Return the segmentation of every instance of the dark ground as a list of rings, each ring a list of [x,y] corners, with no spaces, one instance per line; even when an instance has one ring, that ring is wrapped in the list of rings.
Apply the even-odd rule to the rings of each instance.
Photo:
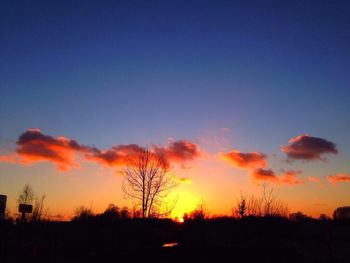
[[[180,224],[167,220],[150,220],[144,221],[136,219],[109,221],[88,220],[81,222],[54,222],[19,224],[15,225],[6,223],[0,225],[0,262],[137,262],[266,262],[350,262],[350,222],[321,221],[311,220],[303,222],[291,222],[287,220],[270,218],[266,219],[248,218],[241,220],[223,218],[206,221],[192,221]],[[161,245],[177,241],[178,246],[165,248]]]

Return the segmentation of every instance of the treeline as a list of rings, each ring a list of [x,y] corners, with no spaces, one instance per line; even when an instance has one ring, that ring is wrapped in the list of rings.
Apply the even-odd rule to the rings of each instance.
[[[175,221],[181,222],[196,221],[203,221],[214,220],[222,218],[242,219],[245,218],[281,218],[296,222],[314,220],[327,221],[331,220],[342,221],[350,221],[350,206],[339,207],[334,210],[332,218],[322,213],[317,219],[309,216],[300,211],[291,213],[289,212],[288,204],[279,199],[278,194],[273,188],[268,188],[266,184],[262,184],[260,195],[250,195],[242,193],[237,200],[235,207],[232,208],[232,212],[230,216],[212,216],[202,201],[193,211],[183,214],[183,218],[175,218]],[[125,220],[143,218],[142,212],[142,208],[136,206],[131,209],[127,207],[119,207],[114,204],[109,204],[105,210],[101,213],[95,213],[92,208],[84,206],[77,207],[74,211],[71,221],[85,221],[90,220],[106,221]],[[59,217],[51,217],[47,208],[44,203],[46,195],[40,195],[36,194],[30,185],[26,184],[19,193],[17,200],[17,204],[30,204],[33,208],[32,212],[25,217],[25,222],[58,221],[63,219]],[[18,223],[23,222],[23,217],[18,213],[14,213],[12,217],[8,209],[5,215],[5,221],[12,223]],[[154,215],[152,218],[161,218]]]

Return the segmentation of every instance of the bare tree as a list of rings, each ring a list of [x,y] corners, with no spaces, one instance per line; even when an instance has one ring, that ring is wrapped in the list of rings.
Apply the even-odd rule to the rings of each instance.
[[[246,205],[246,214],[252,216],[256,216],[260,217],[264,216],[283,217],[288,217],[289,213],[289,209],[287,204],[286,204],[278,198],[278,193],[272,188],[268,188],[266,184],[262,184],[262,191],[260,196],[254,196],[246,197],[245,201]]]
[[[169,169],[169,165],[164,156],[153,152],[143,147],[135,156],[129,158],[129,160],[124,170],[125,178],[122,187],[123,192],[129,197],[137,201],[139,206],[141,206],[142,218],[163,216],[169,214],[171,209],[167,209],[167,211],[161,212],[161,208],[165,205],[164,199],[173,188],[177,185],[173,177],[168,173]]]
[[[46,197],[46,195],[42,195],[41,197],[37,196],[35,199],[32,215],[32,221],[40,221],[44,215],[44,201]]]
[[[21,191],[18,196],[17,201],[18,204],[32,204],[33,200],[34,202],[34,197],[35,195],[32,187],[28,184],[26,184]]]

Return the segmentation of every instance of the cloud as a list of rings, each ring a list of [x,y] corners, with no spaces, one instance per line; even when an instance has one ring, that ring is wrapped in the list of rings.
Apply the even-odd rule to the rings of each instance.
[[[123,144],[117,145],[105,150],[80,144],[76,141],[65,137],[55,137],[41,133],[40,129],[29,129],[20,135],[16,143],[17,145],[15,152],[8,155],[4,155],[0,156],[0,162],[10,162],[24,164],[29,164],[37,162],[46,161],[53,163],[60,170],[66,170],[75,167],[79,167],[79,164],[76,160],[79,155],[85,160],[95,162],[101,165],[112,167],[122,166],[126,164],[128,160],[138,156],[143,146],[135,144]],[[191,161],[200,156],[200,151],[197,145],[187,140],[172,141],[167,147],[153,146],[150,150],[156,154],[163,154],[168,163],[182,163],[187,161]]]
[[[275,184],[282,184],[293,185],[304,184],[305,182],[304,180],[297,178],[297,175],[302,173],[299,171],[290,170],[286,171],[282,170],[282,175],[278,176],[275,173],[272,169],[265,169],[259,168],[254,170],[251,174],[251,175],[255,180],[262,181],[267,181],[271,182]]]
[[[297,178],[297,174],[298,175],[302,173],[301,171],[289,170],[286,171],[282,170],[283,174],[282,175],[280,179],[279,177],[279,181],[284,184],[292,185],[305,184],[305,180]]]
[[[85,154],[85,158],[91,161],[95,161],[100,164],[108,166],[122,166],[126,164],[130,159],[137,157],[142,149],[142,147],[136,144],[130,144],[126,145],[122,145],[114,146],[109,149],[105,150],[101,150],[96,148],[91,149],[90,151]]]
[[[223,152],[222,157],[232,165],[239,168],[252,169],[261,168],[266,167],[266,155],[262,153],[258,152],[251,152],[245,153],[234,150],[228,153],[224,153]]]
[[[321,181],[321,179],[317,177],[313,176],[309,176],[308,179],[308,181],[315,183],[320,183]]]
[[[172,162],[183,163],[187,161],[191,161],[199,157],[201,154],[199,147],[195,144],[187,140],[177,140],[179,141],[174,141],[169,143],[168,147],[164,147],[154,146],[154,150],[156,153],[164,155],[169,162]]]
[[[322,159],[321,155],[328,154],[337,154],[338,152],[336,145],[332,142],[322,138],[314,137],[304,134],[303,134],[290,139],[287,145],[281,147],[281,150],[286,154],[289,159],[310,161],[313,160],[318,160]]]
[[[273,170],[269,169],[257,168],[259,169],[255,169],[251,174],[254,179],[259,180],[265,180],[275,182],[278,180],[276,175],[275,174]]]
[[[340,174],[342,173],[334,175],[327,176],[328,183],[329,182],[333,184],[339,183],[342,182],[350,182],[350,175],[344,174]]]
[[[43,161],[49,161],[55,164],[59,170],[66,170],[71,167],[77,167],[80,165],[75,162],[75,156],[77,152],[84,152],[89,151],[89,147],[78,144],[75,140],[71,140],[65,137],[54,137],[47,135],[42,134],[39,129],[29,129],[21,134],[18,139],[16,143],[17,144],[16,153],[18,154],[20,163],[27,164]]]

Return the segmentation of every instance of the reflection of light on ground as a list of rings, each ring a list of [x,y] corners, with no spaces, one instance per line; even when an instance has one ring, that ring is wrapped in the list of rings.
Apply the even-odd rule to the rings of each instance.
[[[176,242],[172,242],[174,243],[166,243],[161,246],[163,247],[174,247],[178,245],[178,243]]]

